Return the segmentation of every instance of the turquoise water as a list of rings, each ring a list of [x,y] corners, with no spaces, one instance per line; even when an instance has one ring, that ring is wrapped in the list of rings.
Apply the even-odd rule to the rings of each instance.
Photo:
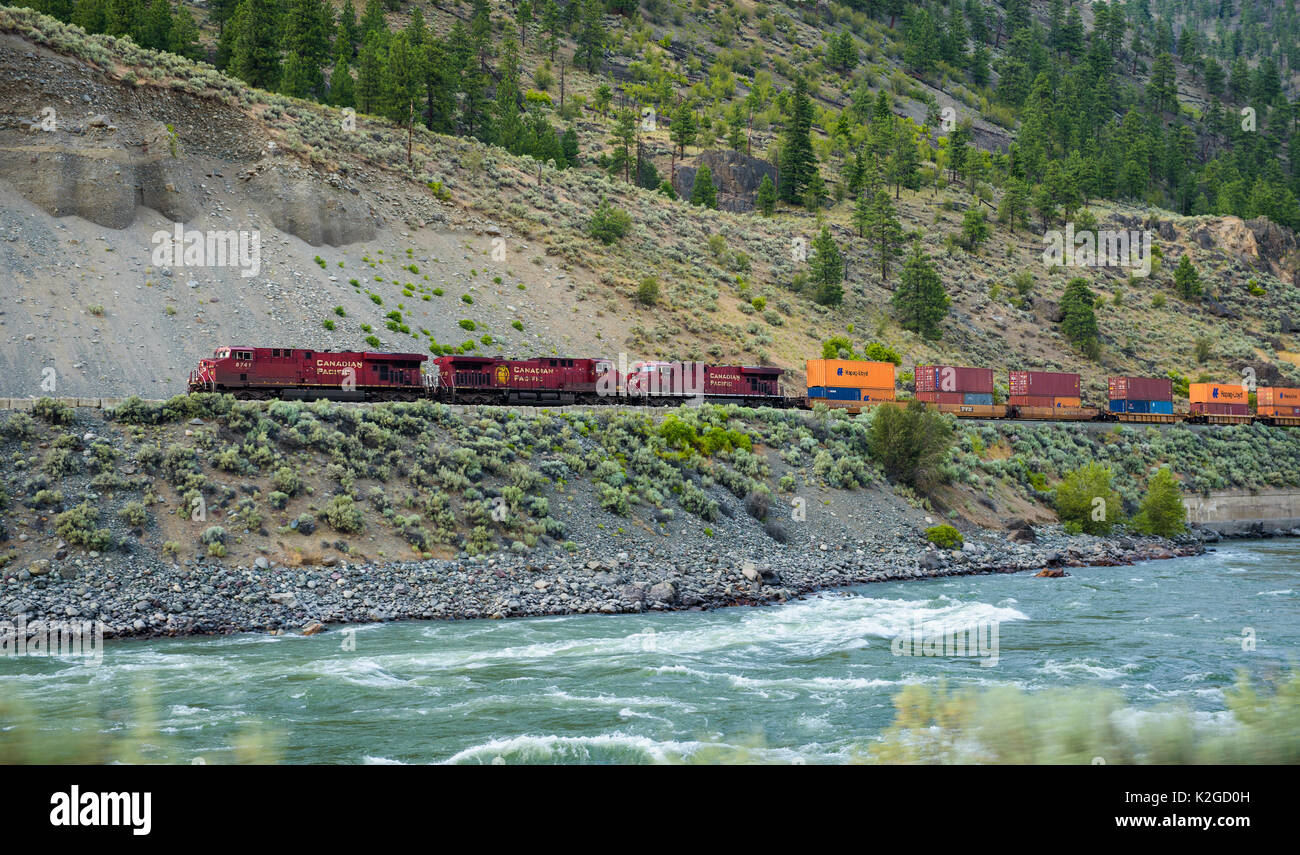
[[[112,735],[129,733],[146,709],[156,724],[157,760],[227,763],[235,743],[252,732],[268,739],[282,762],[396,763],[647,762],[741,757],[778,762],[843,762],[868,744],[893,719],[892,697],[908,682],[1024,687],[1101,686],[1117,690],[1136,708],[1175,701],[1210,715],[1224,708],[1223,692],[1243,667],[1254,676],[1276,674],[1300,659],[1300,540],[1273,540],[1230,545],[1204,556],[1123,567],[1073,569],[1067,579],[1038,579],[1024,573],[869,585],[769,608],[735,608],[714,612],[370,625],[305,638],[250,635],[207,639],[109,642],[102,661],[0,658],[0,696],[20,696],[37,709],[41,728],[52,736],[90,727]],[[918,620],[924,629],[985,627],[997,622],[997,662],[968,656],[896,656],[890,643]],[[1253,630],[1256,650],[1243,650],[1243,630]]]

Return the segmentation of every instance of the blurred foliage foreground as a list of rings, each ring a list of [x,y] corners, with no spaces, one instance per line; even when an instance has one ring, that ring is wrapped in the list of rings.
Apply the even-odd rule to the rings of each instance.
[[[945,686],[908,685],[894,699],[896,719],[879,737],[850,752],[853,762],[891,764],[1288,764],[1300,762],[1300,672],[1294,669],[1287,675],[1254,683],[1243,673],[1225,695],[1227,710],[1216,713],[1195,712],[1179,705],[1140,710],[1127,705],[1118,691],[1090,688],[1028,692],[1012,687],[950,690]],[[157,726],[152,692],[137,692],[129,710],[108,708],[94,713],[86,708],[43,710],[41,704],[7,691],[0,698],[0,764],[199,763],[271,764],[280,761],[277,733],[257,723],[243,725],[225,745],[210,745],[201,751],[186,750]],[[759,745],[706,745],[680,760],[690,763],[750,763],[770,761],[774,755]]]

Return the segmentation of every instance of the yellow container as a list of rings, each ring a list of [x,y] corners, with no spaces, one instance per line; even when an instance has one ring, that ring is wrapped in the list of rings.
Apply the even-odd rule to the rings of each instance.
[[[843,360],[808,360],[806,364],[807,387],[832,387],[882,390],[895,388],[894,365],[889,362],[874,362]]]

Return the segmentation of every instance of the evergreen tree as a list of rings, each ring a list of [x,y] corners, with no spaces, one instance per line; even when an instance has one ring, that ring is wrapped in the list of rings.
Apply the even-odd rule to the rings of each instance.
[[[173,23],[170,0],[152,0],[144,16],[141,31],[142,40],[141,46],[157,50],[167,50],[170,45],[170,34]]]
[[[808,95],[806,82],[801,75],[795,82],[790,114],[781,148],[781,157],[779,181],[779,195],[782,200],[794,204],[801,203],[812,173],[817,170],[817,164],[811,141],[811,131],[813,115],[813,105]]]
[[[494,130],[497,144],[514,153],[523,153],[522,141],[523,125],[520,119],[519,103],[521,98],[518,48],[512,29],[504,35],[501,60],[498,70],[498,78],[494,116]]]
[[[198,59],[202,53],[199,43],[199,30],[192,14],[184,5],[179,5],[173,17],[168,39],[167,49],[173,53],[191,59]]]
[[[345,0],[338,16],[337,27],[338,36],[348,48],[348,58],[351,59],[354,49],[361,37],[361,33],[353,0]]]
[[[838,305],[842,302],[843,292],[842,284],[844,268],[842,256],[827,226],[823,226],[819,235],[813,240],[810,264],[810,280],[815,289],[814,300],[823,305]]]
[[[357,80],[355,86],[355,98],[356,108],[360,113],[377,114],[381,107],[380,100],[383,91],[386,57],[387,53],[385,43],[384,31],[370,30],[365,36],[358,58]]]
[[[1188,256],[1184,254],[1180,259],[1179,263],[1174,273],[1175,284],[1180,295],[1187,300],[1198,300],[1202,291],[1199,274]]]
[[[775,186],[769,175],[764,174],[756,193],[755,206],[763,216],[769,217],[774,214],[776,202],[776,195]]]
[[[329,103],[337,107],[355,107],[355,86],[349,62],[352,49],[347,32],[340,26],[329,84]]]
[[[950,300],[944,291],[941,279],[930,258],[917,241],[904,265],[899,286],[892,298],[893,307],[902,327],[928,338],[938,338],[941,333],[939,323],[947,313]]]
[[[280,50],[278,40],[277,16],[278,12],[276,0],[241,0],[233,25],[235,32],[230,64],[232,72],[249,85],[274,91],[280,83]]]
[[[692,204],[712,209],[717,209],[717,194],[710,168],[705,164],[700,164],[694,178],[690,200]]]
[[[407,125],[419,111],[414,107],[421,93],[423,81],[422,52],[413,47],[406,31],[393,33],[388,40],[387,55],[385,59],[380,106],[383,115],[399,125]]]
[[[1017,178],[1013,178],[1008,181],[1001,201],[998,208],[998,222],[1008,225],[1014,234],[1017,227],[1028,228],[1029,194],[1024,182]]]
[[[901,188],[916,189],[920,186],[919,165],[915,133],[910,120],[899,119],[894,122],[893,146],[889,156],[888,171],[889,179],[895,186],[895,198],[901,197]]]
[[[381,0],[367,0],[360,22],[358,38],[363,45],[369,34],[373,32],[387,33],[388,29],[384,16],[384,11]]]
[[[865,194],[859,201],[858,208],[855,212],[855,221],[861,233],[876,252],[880,265],[882,283],[887,281],[891,264],[900,254],[904,239],[903,228],[897,217],[896,211],[887,191],[881,188],[868,203]]]
[[[1061,319],[1061,329],[1066,338],[1081,349],[1091,357],[1095,357],[1098,350],[1098,329],[1094,308],[1096,296],[1088,287],[1088,281],[1082,277],[1075,277],[1068,282],[1060,303]]]
[[[574,54],[574,63],[592,73],[598,70],[603,59],[604,47],[606,35],[602,20],[602,8],[600,0],[583,0],[582,6],[581,25]],[[570,0],[570,5],[576,4],[577,0]]]

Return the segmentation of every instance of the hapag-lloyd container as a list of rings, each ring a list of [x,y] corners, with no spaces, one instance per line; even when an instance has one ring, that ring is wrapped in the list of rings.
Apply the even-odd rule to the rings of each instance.
[[[917,392],[952,392],[993,393],[993,369],[939,365],[918,365],[914,371],[915,387]]]
[[[1023,371],[1010,371],[1009,376],[1009,396],[1018,396],[1080,397],[1080,375],[1076,373],[1066,373]]]
[[[828,387],[870,389],[893,389],[895,385],[894,364],[889,362],[876,362],[841,360],[807,360],[806,365],[806,384],[809,388]]]
[[[862,401],[862,390],[855,388],[825,387],[808,387],[807,396],[811,399],[821,399],[843,401]]]
[[[1300,389],[1283,387],[1258,387],[1257,392],[1257,408],[1262,414],[1263,408],[1280,408],[1287,409],[1300,407]],[[1292,414],[1288,413],[1269,413],[1272,414]]]
[[[1108,396],[1110,400],[1163,401],[1172,401],[1172,381],[1166,378],[1120,377],[1110,377],[1108,381]]]
[[[1189,385],[1189,403],[1194,404],[1226,404],[1246,406],[1248,402],[1248,394],[1246,388],[1240,385],[1209,383],[1194,383]]]

